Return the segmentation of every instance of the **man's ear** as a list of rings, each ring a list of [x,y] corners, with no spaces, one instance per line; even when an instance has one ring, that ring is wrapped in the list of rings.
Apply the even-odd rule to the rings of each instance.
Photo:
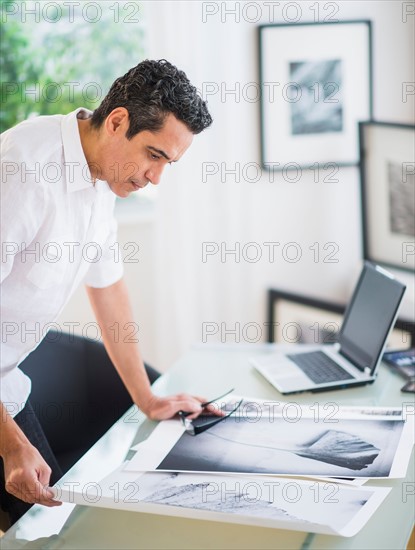
[[[127,109],[123,107],[118,107],[112,111],[107,117],[105,121],[105,128],[108,134],[112,135],[121,132],[124,136],[128,130],[129,124],[129,114]]]

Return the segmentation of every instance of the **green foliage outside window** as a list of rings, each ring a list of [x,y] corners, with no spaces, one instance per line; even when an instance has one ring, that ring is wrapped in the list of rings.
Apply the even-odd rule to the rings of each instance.
[[[41,12],[42,2],[23,2],[27,6],[36,10],[36,3],[39,7],[39,17],[27,14],[24,18],[20,9],[13,13],[19,3],[8,0],[1,0],[0,43],[1,87],[0,132],[4,131],[30,116],[58,114],[65,114],[81,106],[93,110],[99,105],[113,81],[144,58],[143,38],[144,32],[138,3],[123,3],[131,9],[131,4],[136,6],[134,17],[122,17],[123,2],[118,2],[118,14],[111,8],[112,2],[93,2],[101,8],[99,20],[92,22],[84,17],[80,8],[69,13],[69,8],[62,4],[60,12],[56,11],[56,18],[52,22],[53,10],[48,8],[46,19]]]

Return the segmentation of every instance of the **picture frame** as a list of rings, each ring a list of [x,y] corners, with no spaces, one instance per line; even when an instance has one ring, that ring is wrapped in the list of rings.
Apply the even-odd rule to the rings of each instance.
[[[360,167],[363,241],[363,254],[365,259],[388,266],[412,272],[415,267],[415,165],[414,161],[415,141],[415,126],[405,124],[375,121],[360,121],[359,126],[359,136],[361,160]]]
[[[268,290],[267,297],[267,326],[268,330],[267,339],[268,343],[299,344],[335,344],[337,334],[340,329],[346,305],[339,303],[314,298],[273,288]],[[415,322],[398,318],[388,340],[389,346],[397,350],[413,347],[415,343]]]
[[[367,20],[350,20],[338,22],[333,21],[318,23],[276,24],[258,26],[261,133],[261,158],[263,169],[273,171],[283,171],[289,169],[303,169],[336,171],[338,166],[359,165],[358,121],[371,119],[373,110],[372,93],[372,39],[371,22]]]

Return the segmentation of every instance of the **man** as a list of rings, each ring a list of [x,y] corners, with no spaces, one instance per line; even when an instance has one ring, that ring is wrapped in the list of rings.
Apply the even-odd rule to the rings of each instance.
[[[20,124],[2,134],[2,253],[1,272],[2,294],[1,427],[0,453],[4,464],[5,490],[14,497],[13,502],[40,503],[46,506],[57,506],[48,487],[55,467],[53,454],[35,418],[28,399],[31,384],[29,379],[18,367],[39,343],[39,333],[43,338],[78,285],[84,281],[108,353],[134,403],[151,419],[168,419],[183,409],[196,417],[205,399],[184,394],[163,398],[153,395],[137,344],[130,344],[132,315],[126,287],[122,278],[122,264],[116,261],[114,250],[116,232],[113,211],[115,197],[125,197],[149,184],[158,185],[165,165],[179,161],[191,144],[194,137],[213,122],[205,104],[184,73],[164,60],[142,62],[114,82],[99,108],[92,113],[81,108],[65,116],[36,117]]]

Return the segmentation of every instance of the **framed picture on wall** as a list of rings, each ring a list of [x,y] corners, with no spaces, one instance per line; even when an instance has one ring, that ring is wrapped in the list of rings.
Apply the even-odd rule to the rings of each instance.
[[[267,319],[268,335],[267,339],[268,343],[295,344],[331,344],[335,343],[342,324],[344,312],[346,308],[344,304],[327,301],[272,288],[268,290],[267,299]],[[388,347],[397,350],[413,347],[415,343],[415,322],[401,318],[396,320],[394,328],[388,339]]]
[[[364,258],[377,263],[412,271],[415,267],[415,126],[372,121],[359,123],[359,129],[361,156],[361,179],[363,242]]]
[[[319,300],[308,299],[304,297],[286,294],[277,292],[274,296],[273,304],[274,310],[274,323],[268,326],[272,327],[273,333],[272,341],[277,343],[292,344],[332,344],[336,342],[342,321],[343,313],[343,308],[336,304],[330,304],[329,308],[325,307],[326,305],[323,301]]]
[[[261,97],[261,135],[263,168],[270,170],[280,170],[304,168],[315,170],[359,164],[358,121],[372,119],[372,72],[371,49],[371,21],[343,21],[338,22],[265,25],[259,27],[259,57]]]

